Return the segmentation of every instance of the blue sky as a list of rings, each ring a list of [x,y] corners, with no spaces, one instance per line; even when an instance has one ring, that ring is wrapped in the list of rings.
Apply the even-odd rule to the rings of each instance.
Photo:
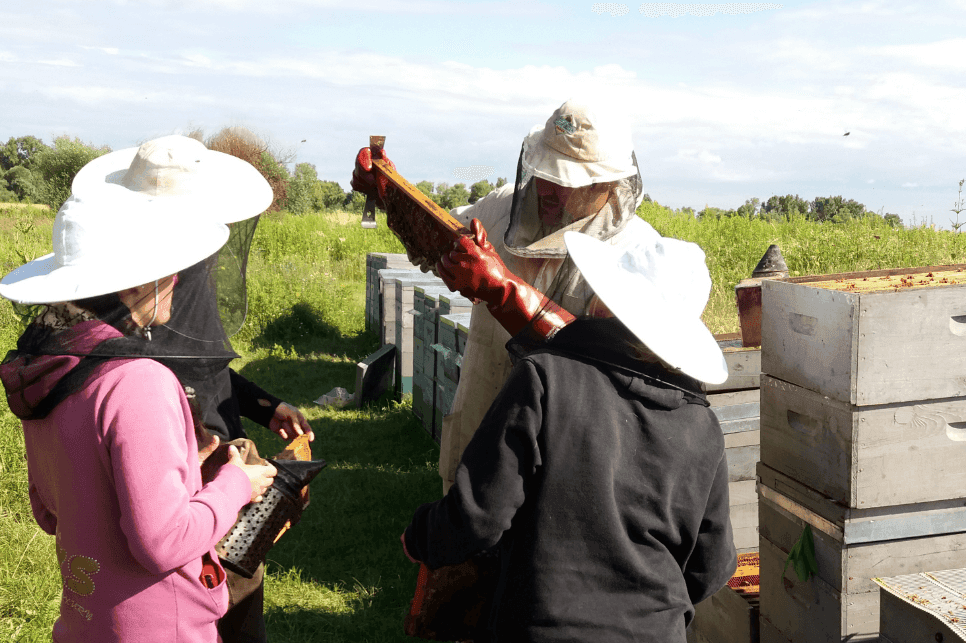
[[[0,13],[0,140],[30,134],[47,141],[64,134],[118,150],[154,137],[199,128],[210,134],[229,124],[249,127],[277,148],[316,166],[320,178],[338,181],[347,190],[354,154],[374,133],[387,135],[386,150],[408,179],[459,182],[461,176],[512,177],[522,137],[569,96],[590,98],[627,113],[648,194],[671,207],[736,207],[749,198],[791,193],[807,198],[840,194],[864,203],[868,209],[899,214],[904,221],[948,226],[959,182],[966,172],[966,0],[743,3],[445,2],[434,0],[129,0],[3,0]]]

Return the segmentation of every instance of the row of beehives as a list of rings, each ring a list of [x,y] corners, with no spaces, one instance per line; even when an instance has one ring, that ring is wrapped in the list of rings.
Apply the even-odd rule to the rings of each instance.
[[[907,619],[888,618],[880,611],[880,591],[875,579],[966,567],[966,336],[966,293],[962,286],[946,285],[859,292],[847,286],[852,279],[868,281],[896,271],[878,271],[827,279],[823,288],[812,285],[818,278],[762,282],[762,319],[760,461],[757,466],[760,545],[760,632],[743,622],[715,636],[691,637],[700,642],[811,643],[833,641],[925,641],[934,634],[932,628],[909,628]],[[747,612],[727,589],[699,609],[695,624],[747,621]],[[817,574],[802,581],[785,562],[807,526],[812,533]]]
[[[404,255],[374,254],[367,257],[367,296],[366,315],[367,327],[379,334],[382,345],[393,344],[396,348],[394,387],[399,397],[412,393],[413,412],[433,438],[439,442],[443,416],[449,413],[454,397],[467,336],[472,305],[469,300],[449,290],[437,276],[422,272],[411,265]]]

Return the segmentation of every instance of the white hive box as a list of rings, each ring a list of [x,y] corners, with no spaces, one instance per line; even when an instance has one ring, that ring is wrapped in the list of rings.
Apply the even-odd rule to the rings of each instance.
[[[412,383],[414,352],[414,290],[417,285],[442,284],[441,280],[430,273],[422,273],[416,270],[416,274],[405,275],[395,277],[391,280],[394,284],[395,306],[395,343],[397,348],[396,371],[396,392],[401,396],[412,392]],[[387,285],[390,280],[384,280]]]
[[[386,269],[378,270],[380,306],[380,326],[379,335],[381,344],[396,344],[395,338],[396,326],[396,278],[401,277],[419,278],[425,274],[416,269]]]
[[[408,261],[406,254],[390,253],[368,253],[366,259],[366,300],[365,323],[366,330],[381,332],[381,286],[378,271],[384,269],[418,269]]]
[[[762,372],[836,400],[862,406],[966,396],[966,308],[966,265],[867,272],[796,279],[792,281],[766,280],[762,281]]]

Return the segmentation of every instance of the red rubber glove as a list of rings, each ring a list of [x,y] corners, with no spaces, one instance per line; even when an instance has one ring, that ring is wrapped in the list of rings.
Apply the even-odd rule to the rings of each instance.
[[[389,182],[384,176],[378,176],[372,172],[372,164],[373,152],[370,147],[364,147],[358,152],[350,184],[353,190],[375,198],[377,206],[385,212],[386,208],[385,199],[387,186]],[[376,153],[375,158],[380,158],[385,161],[395,170],[395,166],[386,154],[384,149]]]
[[[492,315],[511,335],[516,335],[532,323],[538,334],[548,339],[559,330],[574,320],[574,316],[507,269],[504,263],[486,237],[486,233],[479,219],[473,219],[471,223],[472,238],[464,236],[455,242],[453,251],[442,257],[437,265],[437,272],[447,286],[468,298],[485,302]]]

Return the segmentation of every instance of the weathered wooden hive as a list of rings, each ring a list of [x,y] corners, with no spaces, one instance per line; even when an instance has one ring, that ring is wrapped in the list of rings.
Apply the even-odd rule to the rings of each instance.
[[[761,461],[758,467],[762,642],[878,641],[879,591],[872,578],[966,566],[966,361],[966,274],[963,266],[951,266],[762,281]],[[787,556],[807,525],[812,530],[818,571],[810,580],[800,581],[790,567],[782,577]]]

